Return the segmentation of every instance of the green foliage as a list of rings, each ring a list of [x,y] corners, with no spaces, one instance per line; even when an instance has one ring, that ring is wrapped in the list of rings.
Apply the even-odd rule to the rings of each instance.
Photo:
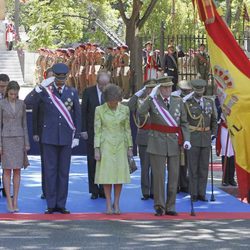
[[[118,0],[30,0],[25,4],[21,4],[20,15],[20,25],[23,25],[29,37],[28,45],[31,50],[35,50],[41,47],[55,48],[58,47],[72,46],[72,44],[89,41],[96,42],[103,45],[109,45],[110,41],[100,28],[94,24],[93,19],[97,17],[113,31],[118,32],[122,39],[125,40],[125,26],[121,20],[117,8],[118,4]],[[160,43],[161,22],[163,21],[165,29],[165,35],[172,35],[173,37],[179,35],[189,35],[200,34],[204,32],[204,28],[193,8],[191,0],[175,0],[175,9],[173,12],[172,0],[158,0],[156,6],[143,27],[139,32],[144,41],[153,39],[158,48]],[[238,33],[242,33],[242,15],[237,19],[233,19],[240,5],[238,0],[232,0],[232,30]],[[6,0],[8,16],[13,19],[14,15],[14,0]],[[130,16],[132,8],[133,0],[123,0],[125,10],[128,17]],[[217,0],[216,4],[222,8],[225,14],[226,0]],[[144,0],[140,17],[142,17],[148,5],[151,0]],[[250,4],[250,0],[244,0],[248,7]]]

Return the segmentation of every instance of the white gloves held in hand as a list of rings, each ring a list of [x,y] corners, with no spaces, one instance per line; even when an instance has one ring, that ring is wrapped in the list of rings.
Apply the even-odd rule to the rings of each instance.
[[[79,145],[79,139],[75,138],[72,140],[72,143],[71,148],[73,148]]]
[[[151,92],[149,96],[152,98],[154,98],[157,94],[158,88],[161,86],[159,85],[158,85],[154,87]]]
[[[211,135],[211,142],[213,143],[215,141],[216,137],[215,135]]]
[[[85,140],[89,139],[88,138],[88,133],[86,132],[81,132],[81,137]]]
[[[138,90],[135,94],[138,98],[139,97],[143,95],[145,90],[146,90],[146,86],[145,85],[142,89]]]
[[[191,149],[191,143],[189,141],[185,141],[183,145],[183,148],[187,150]]]
[[[94,153],[94,157],[96,161],[100,161],[101,159],[101,155],[100,148],[95,148]]]

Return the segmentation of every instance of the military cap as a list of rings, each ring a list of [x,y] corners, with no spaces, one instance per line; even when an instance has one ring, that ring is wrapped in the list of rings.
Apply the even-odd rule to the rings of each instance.
[[[192,88],[192,87],[189,81],[185,80],[182,80],[178,82],[178,86],[180,89],[187,90],[191,90]]]
[[[148,41],[143,45],[146,46],[149,44],[152,45],[153,44],[152,41]]]
[[[173,48],[174,50],[174,46],[171,44],[169,44],[167,48],[170,49],[168,48]]]
[[[144,86],[147,88],[152,88],[156,86],[157,84],[156,79],[150,79],[144,82]]]
[[[163,76],[165,77],[158,78],[157,81],[158,84],[163,87],[168,87],[174,85],[174,83],[172,81],[173,77],[171,76]]]
[[[190,83],[193,89],[198,90],[200,90],[204,88],[207,84],[205,80],[201,79],[194,79],[190,81]]]
[[[54,74],[56,79],[63,80],[67,77],[67,73],[69,72],[69,69],[67,65],[63,63],[56,63],[58,64],[54,64],[52,67],[52,70]]]
[[[79,47],[85,49],[86,45],[85,47],[85,44],[80,44]]]
[[[70,48],[69,47],[68,52],[73,53],[75,52],[75,49],[74,48]]]
[[[125,44],[121,46],[121,48],[126,49],[128,49],[128,46]]]

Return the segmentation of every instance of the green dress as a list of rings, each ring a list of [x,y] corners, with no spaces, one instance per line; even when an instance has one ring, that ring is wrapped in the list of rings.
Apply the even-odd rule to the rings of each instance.
[[[106,103],[96,108],[95,113],[95,117],[94,130],[95,128],[94,147],[96,148],[100,148],[101,156],[101,160],[97,162],[96,166],[95,183],[98,184],[117,184],[130,183],[130,176],[129,172],[128,159],[127,155],[128,147],[132,147],[132,141],[130,125],[130,115],[129,108],[119,103],[117,107],[114,111],[110,109]]]

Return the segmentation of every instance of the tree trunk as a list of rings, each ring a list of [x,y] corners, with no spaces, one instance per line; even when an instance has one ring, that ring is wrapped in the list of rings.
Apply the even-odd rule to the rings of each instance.
[[[19,30],[20,22],[20,2],[19,0],[15,0],[15,16],[14,21],[16,34],[17,36],[17,40],[21,39],[20,38]]]
[[[140,39],[138,35],[138,29],[135,24],[131,21],[126,26],[126,44],[128,45],[130,52],[130,73],[131,71],[130,80],[130,85],[133,93],[141,86],[142,82],[142,71],[141,67],[142,63],[142,53],[141,55],[142,48]]]
[[[226,0],[226,17],[225,17],[227,25],[230,27],[231,27],[231,15],[232,17],[231,10],[231,0]]]

